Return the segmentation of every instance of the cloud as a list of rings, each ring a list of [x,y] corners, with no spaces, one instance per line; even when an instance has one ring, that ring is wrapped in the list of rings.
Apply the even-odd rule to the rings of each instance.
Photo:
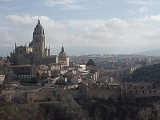
[[[89,8],[85,8],[81,6],[77,5],[67,5],[63,8],[60,9],[63,10],[80,10],[87,9]]]
[[[46,16],[34,16],[26,15],[22,16],[14,15],[9,15],[5,17],[7,18],[6,19],[10,21],[14,22],[21,25],[30,24],[31,25],[36,24],[34,23],[38,21],[39,18],[40,20],[47,29],[55,26],[56,23],[52,20]]]
[[[151,26],[142,24],[131,24],[127,22],[117,18],[115,18],[105,21],[73,21],[70,23],[70,27],[72,24],[72,29],[75,25],[75,29],[79,28],[81,31],[83,42],[84,45],[93,46],[97,46],[116,47],[118,48],[123,47],[128,47],[132,48],[132,46],[139,46],[144,47],[148,46],[152,44],[152,42],[145,38],[144,40],[144,36],[151,36],[151,34],[148,34],[148,32],[152,33],[152,31],[152,30],[150,31]],[[152,38],[154,35],[152,34]],[[157,40],[156,42],[158,42]]]
[[[60,8],[58,9],[63,10],[79,10],[90,9],[86,7],[84,3],[88,3],[90,0],[89,1],[83,0],[47,0],[43,2],[45,3],[44,4],[48,7],[52,7],[59,6]]]
[[[84,2],[84,0],[47,0],[44,2],[46,6],[51,7],[52,7],[56,5],[72,5],[80,2]]]
[[[0,0],[0,1],[7,2],[12,0]]]
[[[77,51],[82,52],[82,51],[87,53],[80,53],[82,54],[88,54],[96,51],[101,54],[110,52],[111,53],[115,52],[120,53],[136,53],[140,51],[144,51],[149,50],[153,48],[158,48],[160,45],[159,41],[160,37],[159,33],[160,29],[159,28],[155,28],[151,25],[142,23],[140,22],[136,22],[130,23],[126,21],[119,18],[114,18],[106,20],[72,20],[63,22],[58,22],[46,16],[34,16],[26,15],[22,16],[14,15],[10,15],[5,18],[10,21],[7,29],[0,29],[1,33],[0,31],[1,39],[1,43],[5,45],[9,45],[14,46],[14,42],[17,42],[17,45],[24,45],[26,41],[27,43],[32,40],[32,33],[37,23],[37,19],[40,18],[42,26],[44,27],[45,31],[46,45],[51,46],[53,54],[57,54],[59,52],[61,44],[64,43],[65,49],[69,51],[69,56]],[[14,27],[9,25],[16,23]],[[27,19],[30,22],[26,22]],[[3,41],[8,41],[6,43]],[[150,17],[153,18],[155,17]]]
[[[35,19],[35,17],[30,17],[29,15],[25,15],[24,17],[16,15],[10,15],[6,16],[7,19],[17,23],[28,24],[33,24],[33,19]]]
[[[58,1],[54,0],[50,0],[45,2],[46,5],[51,7],[58,4],[59,5],[60,5],[63,4],[61,5],[68,4],[75,4],[75,1],[73,0],[56,0]]]
[[[5,30],[1,30],[0,37],[1,35],[1,40],[3,40],[3,42],[1,42],[0,46],[11,46],[10,42],[14,41],[14,38],[11,36],[13,35],[11,35],[7,32]]]
[[[143,12],[148,11],[148,8],[145,6],[144,6],[140,8],[139,11],[139,12]]]
[[[136,12],[130,11],[132,10],[127,10],[128,13],[133,14]]]
[[[127,0],[127,3],[131,4],[144,5],[153,4],[153,2],[151,1],[147,1],[135,0]]]
[[[143,19],[148,20],[160,21],[160,14],[158,15],[145,16],[145,18]]]
[[[137,19],[135,20],[143,22],[146,21],[160,21],[160,14],[158,15],[149,15],[151,16],[147,15],[146,16],[142,18]]]

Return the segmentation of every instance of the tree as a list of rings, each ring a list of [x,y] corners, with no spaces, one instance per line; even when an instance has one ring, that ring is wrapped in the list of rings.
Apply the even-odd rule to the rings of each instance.
[[[94,66],[95,66],[95,64],[93,60],[91,59],[90,58],[86,65],[89,66],[89,65]]]

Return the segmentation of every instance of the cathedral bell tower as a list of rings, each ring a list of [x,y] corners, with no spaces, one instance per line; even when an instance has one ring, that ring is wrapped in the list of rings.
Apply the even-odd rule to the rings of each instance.
[[[38,18],[38,22],[35,28],[34,29],[33,35],[33,39],[32,43],[33,41],[33,46],[34,56],[33,61],[35,65],[39,65],[42,64],[42,58],[45,54],[45,40],[44,29],[41,24],[39,19]]]

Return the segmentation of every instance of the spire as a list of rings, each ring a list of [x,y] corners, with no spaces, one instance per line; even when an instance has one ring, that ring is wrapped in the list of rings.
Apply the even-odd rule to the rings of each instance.
[[[15,49],[16,47],[16,41],[15,43]]]
[[[50,45],[48,51],[48,56],[50,56]]]
[[[38,24],[40,24],[40,21],[38,17]]]
[[[61,53],[64,52],[63,42],[62,44]]]

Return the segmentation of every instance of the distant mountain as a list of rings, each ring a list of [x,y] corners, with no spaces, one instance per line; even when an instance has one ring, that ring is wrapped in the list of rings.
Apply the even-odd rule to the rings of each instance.
[[[141,55],[145,55],[156,56],[160,56],[160,49],[156,49],[154,50],[146,51],[138,53],[136,54]]]

